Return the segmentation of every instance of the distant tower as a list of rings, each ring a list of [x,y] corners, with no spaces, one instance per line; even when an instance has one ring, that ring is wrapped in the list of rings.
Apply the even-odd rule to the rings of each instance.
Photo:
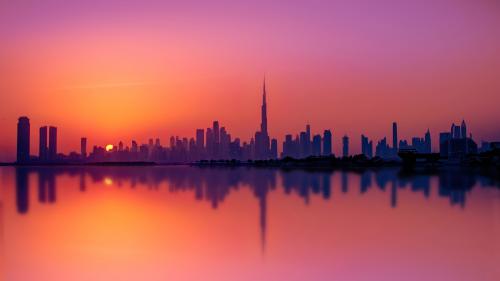
[[[87,157],[87,138],[83,137],[81,139],[81,158],[84,159]]]
[[[343,148],[343,157],[348,157],[349,155],[349,139],[347,135],[346,135],[342,138]]]
[[[398,140],[397,123],[395,122],[394,121],[392,125],[393,135],[393,146],[394,154],[397,154],[398,150]]]
[[[214,138],[214,142],[217,144],[218,143],[220,143],[220,134],[219,123],[218,121],[214,121],[213,124],[213,128],[212,130]]]
[[[461,138],[461,136],[460,127],[455,125],[454,122],[451,127],[451,133],[450,131],[452,138],[457,139],[457,138]]]
[[[304,144],[304,156],[306,157],[311,155],[311,148],[312,150],[311,143],[311,128],[309,124],[307,124],[306,127],[305,137]]]
[[[133,153],[137,153],[138,151],[138,145],[136,141],[134,140],[132,140],[131,145],[131,152]]]
[[[57,159],[57,128],[52,126],[50,126],[49,129],[49,160],[51,160],[53,161]]]
[[[47,139],[47,127],[45,126],[39,128],[39,160],[44,161],[48,160],[47,159],[48,152]]]
[[[276,139],[272,139],[271,142],[271,159],[277,159],[278,157],[278,144]]]
[[[264,78],[263,87],[262,99],[261,114],[261,126],[260,131],[255,133],[255,142],[254,151],[253,155],[255,159],[267,159],[272,158],[270,147],[270,140],[268,132],[267,114],[266,89],[265,80]]]
[[[362,134],[361,137],[361,144],[362,154],[370,158],[373,157],[372,151],[373,149],[372,141],[369,141],[368,137],[367,137]]]
[[[464,120],[463,119],[461,125],[460,129],[461,133],[461,138],[465,139],[466,137],[467,139],[467,131],[466,124]]]
[[[332,134],[330,130],[325,130],[323,136],[323,155],[326,156],[330,156],[332,153]]]
[[[21,162],[20,163],[29,161],[30,157],[30,123],[27,117],[23,116],[18,119],[17,130],[17,162]]]
[[[201,151],[204,147],[204,129],[197,129],[196,132],[196,146],[199,151]]]
[[[312,147],[312,155],[316,156],[320,156],[321,154],[321,139],[322,141],[321,135],[318,134],[313,136]]]
[[[426,133],[424,138],[425,144],[425,152],[427,153],[431,153],[432,149],[431,140],[430,130],[428,129]]]
[[[213,157],[214,139],[213,133],[211,128],[207,128],[206,131],[206,151],[207,157],[210,159],[214,159],[211,157]]]
[[[213,129],[212,129],[214,140],[213,138],[213,142],[211,154],[214,159],[219,157],[220,155],[219,156],[220,137],[220,130],[219,123],[218,121],[214,121],[213,124]]]
[[[261,133],[267,135],[268,133],[267,116],[267,112],[266,93],[266,89],[265,80],[264,78],[263,87],[263,97],[261,109]]]

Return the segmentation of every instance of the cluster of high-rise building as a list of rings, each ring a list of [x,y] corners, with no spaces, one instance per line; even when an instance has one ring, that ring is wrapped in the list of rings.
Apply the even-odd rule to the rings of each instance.
[[[449,132],[440,132],[440,156],[446,158],[455,159],[459,159],[463,157],[468,154],[474,154],[478,152],[478,148],[477,145],[472,138],[472,133],[467,137],[467,127],[465,121],[463,120],[460,126],[452,124]]]
[[[323,135],[317,134],[311,137],[311,129],[310,125],[306,125],[306,130],[301,132],[294,137],[290,134],[287,134],[283,143],[283,147],[281,155],[282,158],[288,157],[297,158],[305,158],[311,156],[328,156],[332,155],[332,134],[330,130],[324,130]]]
[[[39,153],[38,157],[32,157],[30,153],[30,126],[29,117],[23,116],[19,118],[17,126],[17,162],[27,162],[36,160],[45,162],[54,161],[58,160],[57,147],[57,128],[52,126],[49,127],[45,126],[39,128]]]
[[[231,159],[242,160],[265,160],[278,158],[278,144],[276,139],[271,139],[268,132],[266,88],[265,80],[263,85],[260,128],[249,142],[243,142],[238,138],[233,138],[226,128],[220,125],[218,121],[214,121],[211,127],[204,129],[197,129],[194,138],[171,137],[168,146],[163,146],[158,138],[150,139],[148,143],[139,145],[136,141],[132,141],[129,146],[120,141],[118,145],[108,147],[94,146],[91,152],[87,153],[87,138],[81,138],[81,149],[80,153],[73,152],[68,155],[57,154],[57,127],[48,127],[48,134],[46,126],[40,128],[39,156],[35,157],[30,156],[30,123],[27,117],[19,117],[17,147],[17,162],[21,163],[32,162],[41,162],[48,163],[66,161],[139,161],[172,162],[183,163],[206,159],[213,160]]]
[[[153,161],[158,162],[181,163],[203,160],[221,160],[225,159],[246,160],[259,160],[276,159],[278,155],[277,139],[270,139],[268,131],[267,113],[266,86],[264,81],[263,86],[260,130],[256,132],[254,138],[251,138],[250,142],[243,142],[238,138],[233,138],[226,128],[220,125],[219,121],[213,121],[212,127],[204,129],[197,129],[195,133],[195,138],[190,138],[175,136],[170,137],[169,146],[162,146],[159,137],[154,142],[151,138],[148,144],[139,145],[133,140],[130,147],[126,146],[121,142],[110,151],[108,151],[104,148],[95,146],[87,159],[90,161]]]
[[[44,126],[39,129],[39,156],[30,156],[30,123],[27,117],[20,117],[18,123],[17,148],[17,163],[36,162],[47,162],[76,161],[83,162],[120,161],[152,161],[162,163],[183,163],[204,160],[265,160],[278,158],[278,143],[276,139],[270,137],[268,130],[266,90],[266,85],[264,80],[262,92],[261,119],[260,128],[248,142],[243,142],[238,138],[232,137],[228,130],[217,121],[213,121],[212,126],[205,129],[201,128],[196,130],[195,137],[190,138],[175,136],[170,137],[168,146],[162,145],[160,139],[150,139],[148,143],[139,145],[135,140],[127,145],[120,141],[118,145],[104,147],[94,146],[90,154],[87,150],[87,138],[81,138],[81,149],[80,153],[73,152],[68,155],[57,154],[57,128]],[[374,149],[373,141],[363,134],[361,136],[361,153],[369,158],[378,157],[385,159],[397,159],[399,150],[412,151],[419,153],[428,154],[432,152],[431,135],[429,129],[422,137],[412,137],[411,142],[398,138],[398,126],[395,121],[392,125],[392,147],[388,142],[386,137],[378,141]],[[324,130],[322,134],[311,135],[311,126],[307,124],[305,130],[294,135],[287,134],[283,142],[280,157],[305,158],[312,156],[333,156],[333,136],[331,130]],[[441,158],[463,158],[465,155],[478,152],[478,148],[471,135],[467,136],[467,127],[464,120],[460,126],[452,124],[450,132],[444,132],[440,134],[439,144]],[[342,157],[349,157],[349,137],[345,134],[342,138]],[[497,142],[483,144],[482,151],[498,146]]]
[[[398,126],[396,122],[393,122],[392,127],[392,146],[390,146],[388,142],[386,137],[378,141],[375,147],[375,156],[384,159],[398,159],[398,152],[401,150],[409,150],[413,151],[417,153],[432,153],[431,138],[430,132],[428,129],[423,138],[417,137],[412,137],[411,144],[406,140],[398,138]],[[361,135],[361,148],[362,154],[369,158],[373,157],[373,141],[364,135]]]

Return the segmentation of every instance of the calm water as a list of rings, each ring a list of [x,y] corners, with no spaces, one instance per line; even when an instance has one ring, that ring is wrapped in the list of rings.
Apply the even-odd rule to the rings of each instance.
[[[456,170],[438,174],[424,173],[410,175],[394,169],[358,172],[316,172],[242,168],[241,169],[179,167],[136,167],[0,168],[0,271],[4,280],[249,280],[500,280],[500,191],[497,178]]]

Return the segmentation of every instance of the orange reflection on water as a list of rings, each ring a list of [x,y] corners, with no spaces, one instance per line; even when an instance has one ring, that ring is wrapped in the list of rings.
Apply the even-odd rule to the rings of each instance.
[[[435,176],[428,178],[429,196],[415,189],[415,181],[398,189],[396,207],[391,206],[391,181],[383,187],[374,181],[366,192],[360,193],[359,188],[363,179],[359,174],[288,172],[253,170],[202,170],[186,167],[153,167],[149,168],[119,168],[59,171],[52,173],[51,168],[30,171],[27,175],[29,192],[26,213],[19,213],[19,171],[3,167],[4,228],[5,280],[292,280],[497,280],[500,274],[495,263],[500,259],[499,233],[500,193],[499,188],[482,188],[476,185],[466,193],[465,206],[451,205],[448,196],[439,196],[441,179]],[[54,202],[40,200],[37,182],[41,174],[55,177],[56,194]],[[106,179],[112,179],[112,185],[106,185]],[[325,181],[331,188],[329,193],[325,188]]]

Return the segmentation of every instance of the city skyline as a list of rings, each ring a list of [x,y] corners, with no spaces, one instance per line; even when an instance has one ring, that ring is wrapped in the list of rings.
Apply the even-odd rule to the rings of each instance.
[[[78,281],[97,280],[160,280],[275,281],[386,280],[499,281],[500,239],[500,78],[500,0],[251,0],[21,0],[0,0],[0,268],[0,280]]]
[[[247,134],[248,138],[237,136],[242,142],[250,143],[253,139],[255,141],[259,138],[259,134],[263,133],[265,145],[268,147],[264,154],[265,155],[271,153],[271,138],[276,139],[277,143],[277,155],[280,156],[284,152],[282,144],[286,141],[290,131],[281,136],[276,135],[270,136],[268,131],[267,112],[267,103],[266,80],[264,77],[262,88],[262,101],[260,113],[260,123],[256,134]],[[152,139],[163,139],[163,143],[166,143],[172,137],[176,137],[177,135],[165,132],[162,137],[157,136],[153,137],[150,136],[143,140],[132,137],[128,140],[112,137],[110,138],[116,140],[103,143],[92,142],[92,138],[85,136],[80,136],[86,139],[90,139],[89,145],[86,145],[87,149],[92,148],[92,146],[99,146],[106,147],[106,145],[111,145],[118,147],[119,142],[124,142],[129,146],[132,142],[143,143],[147,143]],[[383,141],[383,138],[391,139],[391,143],[389,145],[389,140],[386,140],[387,146],[390,150],[389,153],[394,153],[393,149],[394,145],[394,126],[398,122],[392,122],[393,124],[392,130],[387,126],[378,131],[375,131],[374,136],[368,135],[361,133],[358,135],[367,137],[371,140],[379,140]],[[54,155],[59,152],[49,152],[50,140],[49,132],[52,131],[57,135],[57,126],[53,125],[49,126],[42,122],[36,120],[36,124],[41,124],[40,128],[30,133],[32,140],[35,138],[43,138],[43,134],[46,134],[47,142],[46,153],[49,158],[49,154]],[[339,156],[343,156],[343,138],[336,135],[338,137],[332,137],[332,154]],[[354,141],[349,142],[349,155],[361,154],[370,155],[364,152],[362,142]],[[338,132],[340,131],[330,127],[328,128],[318,128],[309,134],[311,141],[311,145],[313,145],[313,137],[318,134],[322,135],[324,134],[323,130],[330,131],[330,134],[340,133]],[[81,152],[81,145],[76,144],[82,139],[80,138],[70,145],[71,149],[63,148],[59,149],[61,153],[68,154],[71,152]],[[2,150],[0,154],[0,161],[12,161],[15,159],[15,155],[6,150]],[[30,151],[37,152],[31,155],[39,155],[42,148],[42,143],[33,143],[33,140],[30,144]],[[396,130],[396,137],[398,145],[401,145],[400,140],[405,141],[409,138],[410,145],[413,140],[413,136],[406,134],[399,138],[398,138]],[[478,146],[484,141],[487,142],[493,142],[498,140],[496,138],[486,139],[475,136]],[[434,142],[431,147],[431,152],[439,152],[440,148],[440,142]],[[439,139],[442,131],[447,131],[440,127],[439,131],[432,133],[435,140]],[[189,134],[180,137],[194,138],[198,134],[195,129],[193,134]],[[373,145],[373,156],[377,155],[376,152],[377,141]],[[350,139],[357,136],[345,133],[341,136],[348,136]],[[311,128],[311,123],[304,123],[307,132],[307,127]],[[300,135],[300,129],[296,135],[291,134],[294,137]],[[67,144],[67,140],[61,139],[61,142]],[[431,134],[429,127],[424,130]],[[389,132],[393,134],[384,135],[384,132]],[[254,159],[264,159],[264,157],[251,158]],[[361,128],[360,132],[361,132],[368,131]],[[214,122],[221,123],[217,118]],[[404,131],[409,131],[406,127]],[[52,147],[56,147],[58,145],[52,145]],[[375,136],[380,136],[380,139],[379,139]],[[465,122],[463,118],[461,122]],[[324,150],[323,146],[320,150]],[[55,159],[53,155],[51,159]],[[55,139],[58,139],[56,135]],[[3,140],[5,143],[5,138]]]
[[[498,115],[500,59],[498,55],[500,40],[496,35],[500,25],[500,10],[494,1],[457,2],[448,0],[428,1],[388,1],[387,5],[376,5],[371,1],[360,0],[348,3],[337,1],[285,4],[271,1],[265,3],[232,1],[172,3],[153,1],[139,4],[132,1],[91,1],[81,2],[45,3],[9,1],[1,5],[0,16],[2,20],[0,55],[2,66],[0,70],[0,125],[3,129],[0,145],[0,161],[14,160],[17,117],[28,115],[34,129],[49,124],[59,127],[59,146],[61,152],[78,151],[81,135],[89,136],[89,143],[118,143],[121,139],[147,142],[150,137],[165,139],[170,135],[193,135],[192,128],[205,127],[208,120],[218,120],[238,136],[247,139],[254,135],[260,113],[253,105],[260,103],[261,76],[266,73],[268,91],[269,131],[281,144],[286,133],[300,131],[308,122],[314,135],[332,127],[334,136],[351,135],[350,149],[354,154],[362,151],[357,137],[363,133],[376,141],[390,134],[392,121],[400,124],[399,135],[407,139],[430,129],[433,139],[453,120],[467,120],[477,141],[499,139]],[[341,140],[336,137],[333,145],[335,154],[340,154]],[[38,131],[32,131],[32,138],[38,138]],[[435,141],[432,149],[439,149]]]
[[[388,141],[386,135],[375,144],[365,135],[361,133],[361,153],[353,153],[350,149],[350,140],[347,134],[342,136],[342,152],[335,155],[333,144],[335,136],[330,129],[325,129],[322,135],[312,133],[310,124],[306,125],[305,130],[285,135],[280,151],[278,140],[268,133],[267,93],[265,77],[262,86],[262,96],[260,120],[260,126],[251,139],[246,141],[238,136],[231,135],[230,131],[217,120],[213,120],[212,127],[195,129],[195,136],[170,136],[168,145],[163,145],[160,138],[149,138],[148,143],[139,143],[135,140],[131,140],[129,145],[120,140],[118,144],[93,144],[92,149],[88,149],[87,135],[80,138],[80,152],[72,151],[67,154],[58,152],[58,129],[54,126],[43,126],[39,128],[38,156],[31,152],[31,129],[29,117],[23,116],[19,117],[17,125],[17,151],[16,155],[17,163],[49,163],[126,162],[183,163],[192,163],[204,160],[235,160],[239,161],[283,159],[287,158],[304,159],[312,156],[317,157],[335,157],[344,158],[355,155],[363,155],[367,158],[377,157],[386,160],[393,160],[400,161],[399,151],[408,152],[424,155],[438,154],[442,159],[457,160],[463,160],[467,155],[485,152],[498,147],[499,141],[487,142],[482,141],[480,147],[474,140],[468,128],[464,119],[459,126],[452,123],[449,131],[443,131],[439,133],[438,151],[433,151],[431,134],[428,128],[423,137],[412,136],[409,141],[398,136],[398,122],[392,122],[392,146]]]

